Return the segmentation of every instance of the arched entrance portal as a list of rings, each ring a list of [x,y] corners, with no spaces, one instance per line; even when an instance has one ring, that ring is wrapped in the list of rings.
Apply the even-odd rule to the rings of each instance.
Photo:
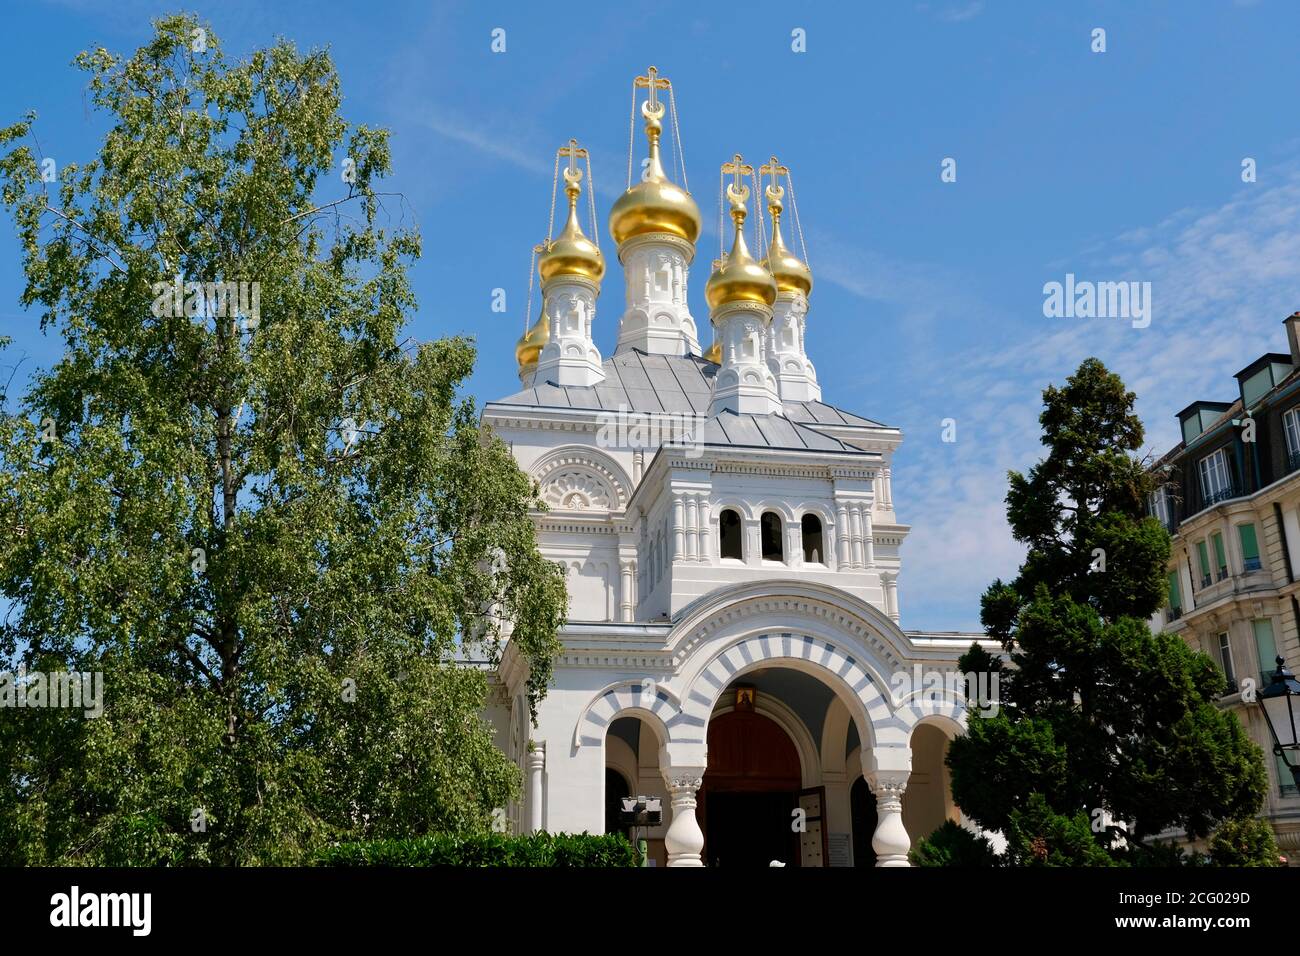
[[[775,859],[790,865],[799,865],[799,835],[792,826],[793,811],[797,806],[803,776],[797,749],[784,730],[774,720],[753,711],[736,710],[713,717],[708,728],[708,765],[699,794],[699,812],[705,837],[704,858],[706,865],[729,868],[766,867]]]

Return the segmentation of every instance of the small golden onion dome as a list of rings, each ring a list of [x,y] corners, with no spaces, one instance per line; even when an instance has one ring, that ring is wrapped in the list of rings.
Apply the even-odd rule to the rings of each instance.
[[[711,345],[704,355],[705,360],[714,364],[722,365],[722,358],[721,339],[715,338]]]
[[[766,193],[773,222],[771,243],[764,264],[775,280],[779,292],[796,292],[809,296],[813,283],[810,269],[785,246],[780,226],[784,190],[780,187],[767,186]]]
[[[536,322],[530,327],[518,341],[516,347],[516,357],[521,372],[538,363],[540,352],[549,340],[549,320],[544,310]]]
[[[568,216],[564,229],[558,237],[545,243],[538,260],[538,268],[543,287],[556,279],[566,277],[579,277],[598,284],[603,276],[605,268],[603,257],[596,245],[586,237],[580,226],[577,205],[581,190],[579,183],[582,173],[576,169],[566,169],[564,174],[566,182],[565,189],[569,205]]]
[[[619,245],[636,236],[652,233],[668,233],[693,244],[700,233],[701,219],[698,207],[690,194],[667,178],[660,159],[660,138],[664,106],[659,102],[653,109],[647,101],[642,106],[642,113],[646,121],[645,129],[649,142],[649,163],[642,180],[631,187],[614,203],[609,216],[609,228],[614,241]]]
[[[770,306],[775,302],[777,291],[776,282],[764,266],[754,260],[750,254],[744,239],[743,226],[746,216],[745,202],[750,191],[743,184],[738,190],[730,183],[727,188],[735,230],[732,250],[711,275],[706,284],[705,298],[712,311],[727,303],[748,302]]]

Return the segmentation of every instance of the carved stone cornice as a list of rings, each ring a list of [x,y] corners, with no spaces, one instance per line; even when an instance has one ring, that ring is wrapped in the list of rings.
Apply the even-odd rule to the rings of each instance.
[[[688,265],[692,262],[696,251],[695,245],[673,234],[660,232],[652,232],[638,235],[627,240],[618,249],[618,256],[621,264],[625,262],[624,257],[628,254],[635,251],[643,246],[671,246],[684,256]]]

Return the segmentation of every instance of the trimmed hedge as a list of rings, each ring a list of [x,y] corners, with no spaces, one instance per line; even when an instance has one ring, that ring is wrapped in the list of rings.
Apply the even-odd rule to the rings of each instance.
[[[497,833],[467,835],[443,834],[404,839],[343,843],[325,848],[316,855],[315,865],[343,867],[635,867],[639,865],[638,853],[621,834],[597,835],[548,834],[543,832],[526,836],[513,836]]]

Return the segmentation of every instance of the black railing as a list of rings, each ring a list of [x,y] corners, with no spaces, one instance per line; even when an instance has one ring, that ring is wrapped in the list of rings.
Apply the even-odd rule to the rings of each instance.
[[[1177,607],[1171,607],[1166,610],[1170,621],[1177,621],[1182,615],[1182,609]]]
[[[1217,581],[1224,581],[1229,575],[1228,569],[1226,566],[1218,567],[1217,576]]]
[[[1211,575],[1206,574],[1201,577],[1201,585],[1200,585],[1202,589],[1209,587],[1213,582]]]
[[[1209,507],[1218,503],[1235,498],[1240,497],[1241,493],[1240,489],[1233,484],[1204,496],[1204,506]]]
[[[1288,453],[1287,460],[1287,473],[1293,472],[1300,468],[1300,451]]]

